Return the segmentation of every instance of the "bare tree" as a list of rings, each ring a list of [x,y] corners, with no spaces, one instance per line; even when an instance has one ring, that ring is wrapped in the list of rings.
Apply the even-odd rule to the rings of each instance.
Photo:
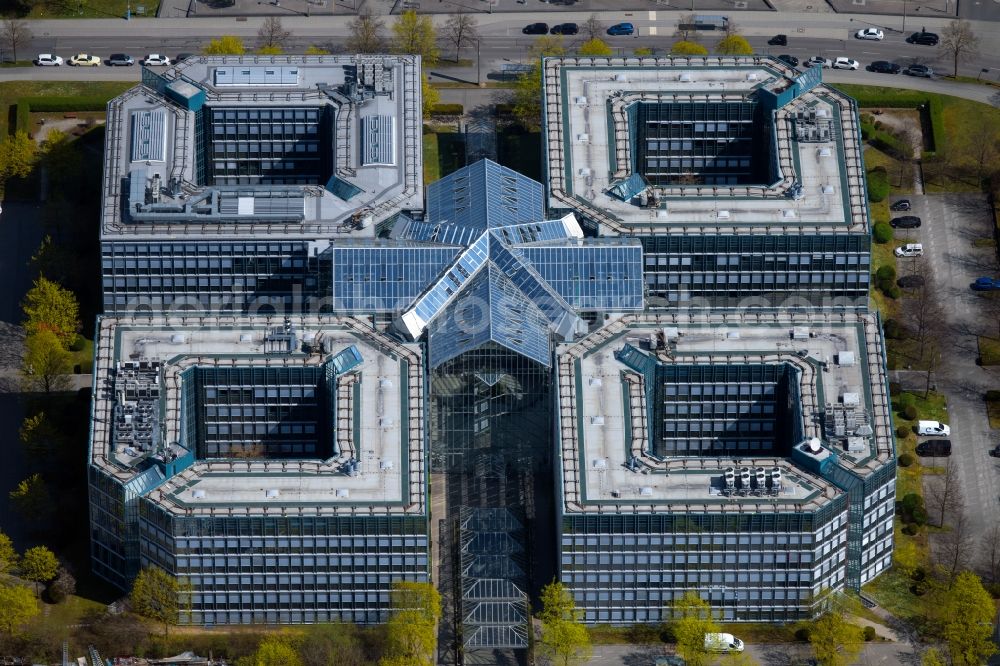
[[[591,14],[589,18],[584,22],[580,28],[582,33],[586,36],[587,40],[595,39],[603,36],[604,32],[604,28],[603,24],[598,18],[597,14]]]
[[[727,20],[724,29],[725,36],[740,35],[740,29],[738,25],[735,21]]]
[[[914,332],[914,336],[918,346],[918,354],[921,362],[926,362],[931,341],[939,335],[945,318],[943,309],[937,297],[937,290],[934,286],[933,276],[926,267],[926,264],[913,259],[901,259],[901,266],[905,262],[912,264],[912,274],[923,278],[923,285],[904,299],[903,308],[908,325]]]
[[[978,123],[972,130],[970,141],[971,151],[976,161],[978,178],[982,180],[995,165],[1000,148],[1000,135],[990,123]]]
[[[949,457],[942,469],[942,473],[927,479],[925,504],[931,517],[936,519],[937,527],[944,527],[946,520],[962,511],[963,502],[957,468],[953,458]]]
[[[275,49],[273,48],[283,49],[287,40],[291,37],[291,32],[285,29],[280,18],[271,16],[265,19],[258,31],[259,48]]]
[[[979,39],[973,31],[971,24],[967,21],[956,19],[948,24],[942,31],[939,47],[943,55],[953,58],[953,76],[957,77],[959,63],[969,58],[978,51]]]
[[[952,514],[947,531],[940,534],[938,543],[936,563],[946,578],[950,586],[957,575],[968,568],[975,543],[967,515],[959,497],[959,505]]]
[[[995,584],[1000,583],[1000,524],[994,524],[989,530],[984,533],[980,539],[979,550],[980,557],[979,562],[979,567],[985,580],[991,584]]]
[[[377,53],[383,49],[383,40],[382,33],[385,27],[385,22],[376,17],[371,8],[366,5],[349,24],[351,36],[347,39],[347,47],[349,51],[356,53]]]
[[[12,18],[4,19],[3,26],[3,38],[12,52],[13,60],[17,61],[17,53],[18,47],[26,44],[32,37],[32,33],[26,22]]]
[[[446,23],[445,28],[445,35],[449,42],[455,46],[455,62],[459,61],[462,48],[470,45],[479,39],[478,24],[476,20],[473,16],[462,13],[451,15]]]
[[[689,41],[692,37],[697,35],[697,30],[686,27],[695,25],[695,14],[687,14],[679,18],[677,28],[675,35],[676,38],[683,41]]]

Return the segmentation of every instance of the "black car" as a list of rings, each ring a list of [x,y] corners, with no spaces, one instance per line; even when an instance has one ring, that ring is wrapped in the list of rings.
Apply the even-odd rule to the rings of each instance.
[[[193,53],[179,53],[175,59],[175,63],[179,63],[188,58],[197,55]]]
[[[902,216],[891,220],[890,225],[894,228],[919,228],[921,225],[921,220],[918,216]]]
[[[914,64],[907,67],[903,72],[904,74],[918,77],[931,78],[933,74],[933,70],[926,65],[920,64]]]
[[[993,457],[1000,457],[1000,445],[998,445],[989,451],[989,455]]]
[[[778,59],[792,67],[796,67],[799,63],[799,59],[794,56],[786,54],[782,54],[777,56],[777,60]]]
[[[946,457],[951,455],[952,449],[952,444],[950,440],[928,440],[918,444],[916,448],[916,452],[919,456],[932,457]]]
[[[134,59],[129,55],[121,53],[115,53],[110,55],[108,62],[108,66],[134,66]]]
[[[935,33],[923,31],[916,32],[905,39],[909,43],[914,44],[936,46],[939,42],[939,36]]]
[[[552,26],[550,30],[550,34],[557,35],[575,35],[579,32],[577,23],[564,23]]]
[[[907,289],[914,289],[923,287],[925,283],[924,277],[920,275],[909,275],[898,278],[897,284],[900,288]]]
[[[548,34],[549,30],[548,24],[540,22],[531,24],[523,28],[522,32],[523,34],[538,35],[543,35]]]
[[[901,199],[894,202],[890,205],[890,211],[900,212],[907,211],[911,210],[911,204],[910,200],[906,199]]]
[[[902,68],[900,65],[886,61],[875,61],[870,64],[867,69],[872,72],[894,74],[898,74]]]
[[[768,45],[777,46],[787,46],[787,35],[783,34],[778,34],[768,40]]]

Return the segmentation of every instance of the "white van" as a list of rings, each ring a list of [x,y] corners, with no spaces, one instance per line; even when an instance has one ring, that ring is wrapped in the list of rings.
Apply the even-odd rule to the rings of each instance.
[[[950,436],[950,427],[946,424],[936,421],[918,421],[917,435],[926,436]]]
[[[741,652],[745,649],[743,641],[728,633],[710,633],[705,635],[704,642],[704,649],[708,652],[726,653],[737,652]]]
[[[922,244],[916,243],[909,243],[896,248],[894,252],[896,257],[918,257],[923,255],[923,249]]]

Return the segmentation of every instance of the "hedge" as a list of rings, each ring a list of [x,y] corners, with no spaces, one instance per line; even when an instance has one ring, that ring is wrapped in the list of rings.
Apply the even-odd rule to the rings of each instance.
[[[894,108],[918,108],[925,105],[924,110],[929,114],[931,130],[930,149],[924,153],[928,156],[933,156],[939,144],[944,141],[945,137],[943,118],[943,104],[937,96],[922,99],[904,98],[893,96],[854,96],[859,107],[869,108],[873,107]]]
[[[23,97],[17,100],[15,116],[16,122],[12,129],[12,133],[19,130],[30,134],[32,130],[30,119],[30,112],[105,112],[109,99],[103,96],[70,96],[56,97],[46,96],[44,97]]]
[[[434,115],[462,115],[464,111],[463,104],[450,103],[448,104],[437,104],[432,107],[431,114]]]
[[[883,244],[887,243],[893,239],[893,230],[889,223],[885,222],[880,222],[875,224],[873,231],[874,239],[876,243]]]
[[[880,129],[879,124],[862,123],[861,127],[862,131],[862,138],[868,141],[876,148],[898,159],[911,159],[910,148],[901,139],[890,132]]]

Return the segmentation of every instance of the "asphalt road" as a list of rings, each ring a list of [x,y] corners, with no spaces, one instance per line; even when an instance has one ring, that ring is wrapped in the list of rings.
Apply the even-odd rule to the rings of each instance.
[[[587,663],[591,666],[653,666],[656,657],[667,653],[662,646],[653,647],[626,645],[595,646],[593,656]],[[809,648],[804,644],[788,644],[754,645],[747,644],[747,653],[764,666],[800,666],[805,664],[810,657]],[[862,666],[884,666],[919,663],[919,659],[915,659],[913,649],[909,644],[887,643],[867,643],[855,664]]]
[[[890,16],[796,13],[752,12],[739,14],[739,28],[759,53],[787,53],[803,59],[813,55],[853,57],[865,65],[876,60],[890,60],[905,64],[920,62],[948,73],[948,63],[934,47],[905,44],[901,17]],[[180,52],[197,52],[210,39],[224,33],[241,36],[252,46],[263,18],[224,17],[187,19],[83,20],[44,20],[31,22],[33,40],[19,50],[18,57],[49,51],[67,57],[80,51],[103,56],[123,51],[136,55],[159,51],[173,57]],[[589,16],[588,12],[540,11],[530,13],[476,14],[481,37],[480,56],[484,63],[526,62],[529,48],[536,38],[521,34],[522,27],[535,21],[583,23]],[[637,27],[637,35],[626,37],[604,37],[609,44],[624,54],[639,46],[666,48],[674,41],[673,33],[681,11],[599,12],[598,16],[606,26],[626,19]],[[283,18],[284,27],[293,33],[287,49],[293,52],[312,44],[341,49],[349,33],[350,16],[292,16]],[[960,67],[960,73],[1000,80],[1000,31],[993,22],[978,22],[973,24],[981,39],[979,54]],[[882,42],[855,40],[852,35],[859,29],[875,25],[887,32]],[[911,16],[906,33],[922,26],[939,32],[947,22],[947,18],[922,18],[919,26]],[[768,47],[766,41],[778,31],[790,36],[787,47]],[[720,35],[705,33],[700,39],[710,46]],[[466,48],[463,58],[475,59],[475,48]],[[449,45],[442,42],[443,57],[453,55]],[[448,15],[434,15],[434,19],[441,27]],[[580,36],[566,39],[569,46],[584,39]]]

